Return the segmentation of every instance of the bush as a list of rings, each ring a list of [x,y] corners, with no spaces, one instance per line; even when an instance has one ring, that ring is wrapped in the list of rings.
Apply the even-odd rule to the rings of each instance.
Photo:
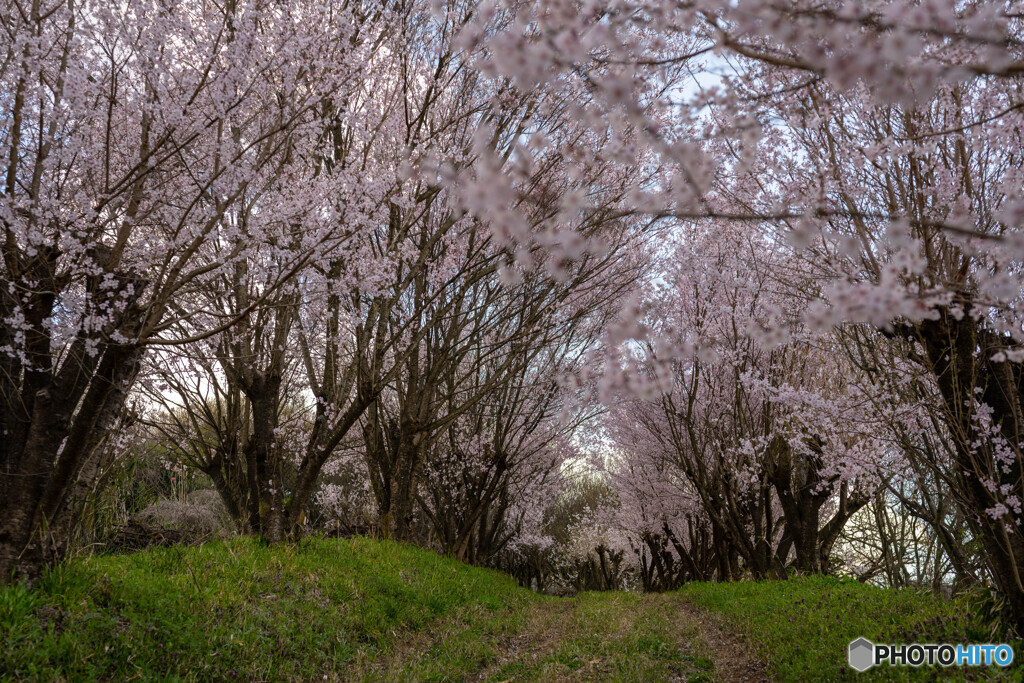
[[[132,521],[143,525],[179,532],[181,542],[199,542],[213,538],[226,538],[232,536],[232,526],[230,518],[217,492],[212,490],[199,490],[190,494],[185,502],[166,500],[160,500],[146,508],[136,515]]]

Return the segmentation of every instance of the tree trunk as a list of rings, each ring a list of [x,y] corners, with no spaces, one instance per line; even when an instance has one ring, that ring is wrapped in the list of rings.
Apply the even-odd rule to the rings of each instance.
[[[1024,435],[1024,416],[1022,412],[1022,364],[1010,361],[992,362],[992,356],[1004,348],[1005,340],[986,330],[969,313],[957,320],[944,310],[939,319],[926,321],[917,326],[917,335],[926,351],[930,368],[936,379],[944,402],[947,424],[954,441],[958,482],[975,535],[981,542],[990,571],[1012,614],[1016,626],[1024,628],[1024,539],[1018,515],[1011,511],[999,518],[989,514],[1012,495],[1024,501],[1020,448]],[[979,400],[991,409],[991,425],[998,428],[998,437],[980,431]],[[1005,443],[1008,457],[1001,453],[1000,443]]]

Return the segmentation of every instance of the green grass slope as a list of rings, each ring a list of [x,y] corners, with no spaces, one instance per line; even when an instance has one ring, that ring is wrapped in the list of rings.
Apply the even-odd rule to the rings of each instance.
[[[491,657],[486,631],[514,629],[519,608],[539,598],[498,572],[474,568],[404,545],[358,538],[347,540],[309,540],[296,547],[266,548],[247,538],[195,548],[163,548],[127,555],[79,559],[49,573],[34,592],[18,587],[0,590],[0,678],[51,680],[127,680],[132,678],[182,680],[335,680],[378,659],[381,654],[407,645],[408,634],[422,632],[456,615],[469,621],[473,628],[434,654],[433,670],[422,671],[424,677],[454,677]]]
[[[756,655],[766,663],[770,672],[783,681],[987,679],[1022,680],[1021,643],[1014,643],[1015,663],[1010,668],[930,667],[876,667],[860,674],[847,666],[848,643],[862,636],[875,643],[990,643],[989,627],[973,613],[970,604],[963,599],[943,600],[922,591],[885,589],[848,579],[818,576],[793,578],[783,582],[692,583],[679,592],[698,607],[720,615],[722,623],[745,638]]]

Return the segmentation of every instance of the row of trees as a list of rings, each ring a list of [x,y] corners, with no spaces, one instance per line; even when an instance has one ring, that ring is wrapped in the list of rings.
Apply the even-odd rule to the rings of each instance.
[[[1022,175],[1022,10],[1018,2],[711,2],[591,4],[578,8],[561,0],[517,6],[518,24],[495,35],[479,27],[473,37],[494,51],[487,68],[520,84],[561,93],[585,81],[594,93],[577,114],[594,129],[616,131],[604,146],[589,148],[583,162],[648,154],[661,165],[661,181],[627,197],[620,212],[686,226],[688,250],[706,264],[693,266],[686,252],[668,257],[666,282],[609,332],[604,376],[597,391],[607,404],[640,399],[617,409],[610,431],[621,452],[612,476],[638,473],[640,480],[624,486],[637,501],[648,500],[666,478],[678,489],[675,520],[697,519],[709,532],[718,576],[777,574],[787,562],[805,571],[824,570],[844,522],[874,499],[897,505],[926,525],[956,575],[989,581],[1004,597],[1012,622],[1024,624],[1024,547],[1021,413],[1024,179]],[[656,518],[657,547],[693,533],[690,525],[667,532]],[[888,523],[877,513],[878,535]]]
[[[499,562],[538,581],[566,473],[579,473],[580,425],[601,414],[600,463],[607,502],[573,522],[596,538],[597,565],[583,562],[598,585],[613,582],[629,545],[646,588],[666,587],[691,578],[835,571],[838,555],[858,556],[863,574],[912,581],[893,515],[921,535],[929,576],[991,583],[1005,596],[1013,622],[1024,621],[1022,232],[1022,15],[1015,3],[886,1],[874,4],[805,2],[537,3],[281,1],[83,3],[8,0],[0,14],[3,264],[0,273],[0,577],[31,573],[64,554],[85,502],[100,486],[127,429],[158,435],[209,479],[240,526],[273,541],[301,534],[317,511],[368,496],[376,523],[392,537],[435,544],[467,560]]]
[[[86,500],[96,491],[119,448],[111,437],[131,427],[169,443],[169,454],[206,474],[241,527],[275,541],[302,533],[330,463],[357,450],[384,530],[399,539],[416,537],[415,521],[427,519],[444,546],[466,559],[494,553],[528,512],[520,493],[552,477],[568,450],[558,445],[585,414],[563,410],[569,393],[555,380],[578,369],[617,299],[633,285],[642,251],[635,220],[601,209],[576,226],[583,243],[572,255],[509,249],[493,236],[502,230],[554,231],[560,198],[586,188],[589,200],[612,207],[651,170],[638,163],[578,171],[564,156],[522,145],[525,134],[542,130],[568,148],[594,136],[568,114],[569,94],[525,93],[469,67],[475,50],[460,40],[459,29],[478,14],[476,3],[452,2],[435,13],[423,4],[280,3],[256,0],[223,3],[9,3],[3,12],[5,51],[2,67],[4,171],[0,429],[0,575],[29,574],[64,554]],[[465,213],[473,192],[440,182],[477,169],[480,148],[496,155],[480,173],[509,170],[532,200],[504,222]],[[522,264],[552,260],[558,278],[522,272]],[[511,17],[493,12],[486,25],[497,31]]]

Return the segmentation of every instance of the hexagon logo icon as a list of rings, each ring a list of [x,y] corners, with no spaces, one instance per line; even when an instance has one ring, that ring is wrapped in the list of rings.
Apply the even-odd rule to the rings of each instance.
[[[861,637],[849,643],[849,652],[848,657],[849,665],[857,671],[862,672],[873,666],[874,660],[874,644],[862,637]]]

